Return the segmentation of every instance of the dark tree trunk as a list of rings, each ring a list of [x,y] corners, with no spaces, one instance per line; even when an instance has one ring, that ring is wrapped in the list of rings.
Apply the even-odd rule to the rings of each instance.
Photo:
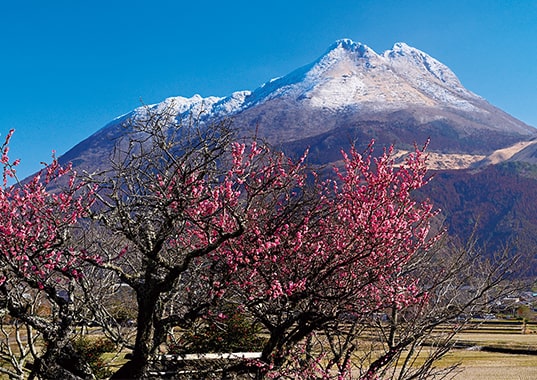
[[[132,353],[131,360],[123,365],[111,378],[115,380],[122,379],[140,379],[147,378],[147,374],[150,364],[151,358],[162,337],[155,337],[156,330],[155,321],[160,319],[159,305],[160,291],[157,285],[153,284],[141,287],[137,292],[138,311],[137,320],[137,331],[134,349]]]
[[[81,356],[75,349],[71,340],[72,336],[71,331],[71,319],[69,315],[64,315],[59,325],[50,328],[43,331],[44,338],[46,345],[46,350],[42,357],[36,359],[29,379],[39,378],[44,379],[64,379],[69,380],[94,379],[91,368],[84,357]]]

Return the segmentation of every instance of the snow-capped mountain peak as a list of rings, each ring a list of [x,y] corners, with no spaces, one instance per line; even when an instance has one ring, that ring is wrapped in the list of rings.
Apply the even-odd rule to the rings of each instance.
[[[154,107],[159,108],[166,107],[175,109],[178,115],[186,113],[197,113],[202,109],[213,116],[225,117],[233,115],[247,108],[276,99],[297,102],[309,107],[333,110],[351,107],[358,109],[366,107],[370,110],[387,109],[395,110],[406,108],[409,104],[427,107],[445,107],[463,110],[478,110],[474,103],[483,100],[464,88],[452,71],[446,66],[427,54],[402,42],[395,43],[392,49],[379,54],[365,44],[348,39],[340,39],[330,46],[324,54],[312,63],[296,70],[287,75],[270,80],[253,91],[239,91],[227,97],[211,97],[203,98],[197,94],[190,98],[173,97]]]
[[[312,63],[300,68],[285,76],[274,79],[264,84],[254,91],[250,97],[246,99],[251,105],[265,102],[276,98],[302,100],[312,99],[314,91],[320,87],[334,85],[341,88],[340,95],[343,91],[349,93],[348,88],[341,86],[341,81],[346,82],[348,78],[355,77],[354,86],[363,87],[356,75],[361,71],[370,69],[377,66],[381,57],[373,50],[364,44],[355,42],[349,39],[343,39],[337,41],[320,57]],[[331,108],[344,107],[355,102],[351,99],[333,94],[323,94],[329,97],[325,103],[323,99],[315,99],[310,105]],[[315,100],[321,100],[320,104]]]
[[[328,56],[335,52],[339,52],[343,51],[354,54],[358,58],[366,58],[366,59],[378,56],[376,52],[365,44],[359,42],[355,42],[350,39],[340,39],[335,42],[327,51],[324,56]]]
[[[462,88],[462,85],[456,76],[448,67],[424,52],[408,45],[402,42],[398,42],[393,46],[392,50],[388,50],[383,53],[383,57],[390,61],[391,65],[408,68],[411,67],[418,69],[423,73],[427,73],[431,74],[437,79],[449,86],[453,88]]]
[[[323,55],[311,63],[296,70],[287,75],[269,80],[253,91],[238,91],[226,97],[204,97],[197,95],[190,97],[172,97],[150,107],[158,112],[166,110],[180,117],[195,115],[198,120],[214,120],[231,117],[240,119],[244,113],[252,115],[262,111],[271,114],[281,109],[291,109],[304,114],[318,112],[339,114],[342,110],[360,120],[383,120],[401,112],[414,118],[419,124],[442,123],[447,119],[456,120],[457,128],[466,133],[473,128],[489,128],[500,130],[515,129],[526,135],[526,127],[493,107],[483,99],[464,88],[456,76],[448,67],[424,52],[401,42],[395,43],[391,49],[379,54],[365,44],[348,39],[341,39],[332,44]],[[134,111],[134,117],[144,116],[147,108],[141,107]],[[499,116],[503,121],[496,121]]]
[[[381,58],[375,51],[364,44],[347,39],[343,39],[337,41],[330,47],[326,53],[313,63],[308,75],[310,78],[314,78],[322,80],[323,76],[330,78],[339,74],[333,70],[337,70],[338,66],[346,66],[349,70],[354,71],[359,68],[362,69],[370,69],[376,66]]]
[[[108,156],[104,151],[126,131],[123,125],[133,118],[145,118],[148,110],[169,116],[170,126],[175,120],[191,116],[202,122],[213,123],[224,118],[233,118],[234,127],[246,136],[255,133],[275,144],[304,144],[319,152],[319,160],[337,159],[340,155],[325,156],[324,151],[329,148],[338,149],[350,139],[368,143],[373,136],[383,144],[397,142],[408,145],[429,138],[442,152],[469,153],[487,153],[536,135],[534,129],[511,117],[464,88],[452,71],[446,66],[427,54],[402,42],[396,43],[392,49],[379,54],[364,44],[347,39],[337,41],[317,60],[286,75],[268,81],[253,91],[238,91],[226,97],[209,96],[171,97],[158,104],[141,107],[117,119],[66,153],[61,159],[89,168],[103,164]]]
[[[427,54],[402,42],[396,43],[392,49],[379,54],[365,44],[348,39],[341,39],[332,44],[325,54],[312,63],[297,70],[288,75],[266,83],[253,92],[246,100],[250,105],[262,103],[276,98],[297,100],[314,107],[337,109],[352,107],[359,108],[366,104],[374,104],[382,108],[400,109],[409,104],[431,107],[440,106],[468,110],[477,110],[473,103],[483,100],[464,88],[453,72],[446,66]]]

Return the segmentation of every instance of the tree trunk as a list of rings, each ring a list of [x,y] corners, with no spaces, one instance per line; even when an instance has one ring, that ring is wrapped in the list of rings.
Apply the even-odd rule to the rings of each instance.
[[[390,328],[388,340],[388,346],[390,349],[394,347],[395,347],[396,343],[395,344],[397,330],[399,321],[398,320],[398,310],[396,305],[393,305],[392,310],[390,324]]]
[[[69,380],[94,379],[92,371],[85,358],[80,355],[75,349],[71,341],[72,334],[71,333],[70,322],[64,319],[58,329],[52,329],[44,332],[44,339],[46,343],[46,350],[43,356],[36,359],[31,373],[29,379],[39,378],[46,379],[64,379]]]
[[[116,380],[121,379],[142,379],[147,377],[151,357],[157,346],[154,342],[160,340],[155,338],[155,320],[158,320],[160,316],[159,309],[159,299],[160,291],[156,285],[150,285],[137,290],[138,313],[137,318],[137,331],[134,349],[132,353],[131,360],[123,365],[111,378]]]

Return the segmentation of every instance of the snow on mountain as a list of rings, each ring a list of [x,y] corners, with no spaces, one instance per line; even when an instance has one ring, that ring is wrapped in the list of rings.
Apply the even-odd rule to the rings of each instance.
[[[505,113],[466,89],[448,67],[429,55],[404,43],[395,43],[392,49],[379,54],[364,44],[347,39],[337,41],[317,60],[286,75],[268,81],[253,91],[238,91],[226,97],[209,96],[171,97],[158,104],[140,107],[130,113],[116,119],[62,156],[64,160],[88,166],[104,165],[108,155],[105,151],[127,131],[124,127],[132,118],[142,120],[149,110],[165,113],[171,119],[192,116],[201,121],[214,122],[223,118],[232,118],[234,127],[245,136],[255,132],[273,144],[299,151],[309,145],[316,152],[319,162],[339,158],[339,148],[350,141],[368,144],[373,136],[380,144],[398,144],[403,149],[411,148],[413,143],[431,138],[430,149],[443,153],[456,154],[488,155],[494,151],[536,136],[536,130]]]
[[[268,82],[252,93],[246,100],[251,104],[257,104],[276,98],[293,98],[304,102],[313,107],[339,109],[351,106],[359,107],[367,103],[369,107],[388,109],[401,109],[410,104],[431,107],[443,106],[468,111],[483,112],[471,102],[482,102],[480,97],[465,89],[455,75],[449,68],[425,53],[402,43],[396,43],[392,49],[379,54],[364,44],[347,39],[338,41],[330,47],[326,53],[313,63],[303,67],[284,77]]]
[[[423,68],[442,82],[455,89],[464,89],[454,73],[446,66],[427,54],[402,42],[397,42],[392,49],[383,53],[383,57],[384,57],[391,61],[392,65],[400,67],[400,63],[413,64],[418,68]],[[405,74],[402,70],[399,74]]]
[[[473,105],[471,101],[481,102],[483,99],[464,88],[454,73],[446,66],[420,50],[411,47],[403,43],[396,43],[393,49],[382,54],[389,62],[398,75],[410,82],[415,84],[417,88],[432,98],[437,100],[441,104],[447,105],[468,111],[475,111],[480,112],[481,110]]]
[[[361,108],[365,105],[372,109],[401,109],[410,104],[431,107],[443,106],[468,111],[484,112],[471,102],[482,102],[482,99],[464,88],[455,75],[449,68],[427,54],[404,43],[396,43],[392,49],[379,54],[364,44],[347,39],[336,41],[317,61],[294,71],[288,75],[270,80],[252,92],[248,91],[238,91],[227,97],[203,97],[196,95],[190,98],[172,97],[153,107],[157,109],[172,108],[180,115],[186,113],[196,113],[203,110],[208,114],[219,117],[230,116],[247,108],[275,99],[290,99],[315,108],[325,108],[334,110],[351,107]],[[139,108],[136,112],[143,112],[143,108]]]
[[[204,98],[197,94],[189,98],[179,96],[168,98],[162,102],[154,105],[138,107],[134,112],[134,117],[140,117],[146,114],[149,108],[158,113],[165,111],[179,115],[190,114],[203,116],[203,114],[214,116],[226,116],[235,113],[243,107],[245,98],[250,95],[250,91],[240,91],[234,93],[230,96],[226,97],[218,97],[212,96]]]
[[[136,117],[141,117],[145,115],[148,109],[151,109],[157,112],[161,113],[166,110],[175,113],[179,115],[187,112],[192,113],[196,113],[202,110],[210,109],[212,105],[221,100],[221,98],[215,97],[208,97],[204,98],[197,94],[190,98],[186,98],[181,96],[167,98],[163,102],[153,105],[138,107],[134,112]]]

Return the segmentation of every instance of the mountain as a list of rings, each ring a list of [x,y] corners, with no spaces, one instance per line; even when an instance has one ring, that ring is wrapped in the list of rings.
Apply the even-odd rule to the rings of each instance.
[[[461,163],[460,155],[471,155],[461,162],[466,166],[500,149],[536,136],[537,131],[490,104],[484,99],[464,88],[453,72],[446,66],[422,51],[402,43],[396,43],[392,49],[379,54],[363,44],[344,39],[336,42],[317,60],[282,77],[270,80],[253,91],[238,91],[227,97],[171,97],[149,108],[156,110],[172,109],[179,119],[192,114],[200,115],[203,122],[210,123],[225,118],[231,118],[235,127],[243,134],[250,135],[255,131],[275,145],[293,151],[309,146],[312,160],[319,163],[325,163],[339,158],[339,148],[352,142],[365,147],[373,137],[382,145],[394,144],[401,149],[411,148],[414,142],[422,143],[431,137],[431,150],[441,155],[439,161]],[[111,142],[126,131],[120,126],[129,118],[142,116],[147,109],[141,107],[115,120],[65,154],[62,159],[89,169],[93,166],[105,164]]]
[[[379,147],[394,144],[401,154],[412,148],[414,143],[422,144],[429,138],[430,167],[438,172],[422,196],[430,197],[443,212],[450,233],[466,239],[478,224],[478,237],[492,249],[517,240],[516,249],[530,252],[537,243],[537,130],[512,117],[465,88],[448,67],[426,53],[402,43],[396,43],[392,49],[379,54],[364,44],[345,39],[336,42],[317,60],[284,76],[270,80],[253,91],[238,91],[226,97],[171,97],[158,104],[137,109],[116,119],[63,155],[59,161],[71,161],[75,168],[91,171],[106,167],[115,142],[129,131],[124,126],[129,119],[143,117],[149,109],[159,112],[170,111],[180,120],[195,115],[203,123],[209,124],[230,118],[239,134],[251,137],[254,133],[293,155],[300,155],[306,147],[310,148],[309,160],[313,163],[326,164],[340,159],[340,150],[352,143],[365,148],[374,137]]]

